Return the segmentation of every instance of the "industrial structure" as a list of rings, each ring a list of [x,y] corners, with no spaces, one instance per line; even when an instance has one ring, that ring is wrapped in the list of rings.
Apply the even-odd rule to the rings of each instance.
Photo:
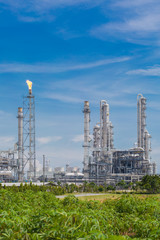
[[[84,166],[83,170],[84,174],[84,178],[86,181],[93,182],[100,184],[106,183],[111,184],[123,180],[127,182],[134,181],[138,181],[145,175],[150,174],[156,174],[156,163],[151,163],[149,154],[151,150],[151,137],[146,128],[146,97],[145,99],[141,93],[137,97],[137,146],[128,150],[118,150],[114,148],[113,133],[113,126],[109,118],[109,104],[104,100],[100,101],[100,121],[94,126],[93,131],[93,139],[91,142],[90,133],[90,111],[89,102],[87,101],[84,102],[84,107],[83,111],[84,115],[84,160],[83,162]]]
[[[109,108],[109,104],[104,100],[100,100],[100,119],[93,129],[93,140],[90,135],[90,109],[89,102],[85,100],[83,109],[84,117],[84,142],[83,146],[84,150],[83,169],[83,174],[78,167],[70,167],[66,164],[66,168],[55,168],[54,172],[43,155],[43,169],[37,171],[36,166],[35,132],[35,98],[32,92],[32,82],[28,80],[26,82],[28,86],[29,92],[23,99],[23,107],[18,107],[18,140],[13,150],[4,151],[0,151],[0,181],[6,181],[4,182],[15,181],[21,182],[26,181],[35,181],[39,180],[44,182],[49,180],[51,181],[65,183],[73,183],[80,184],[85,181],[92,182],[99,184],[114,184],[122,180],[127,182],[134,181],[138,181],[145,175],[156,174],[156,164],[150,160],[151,142],[151,137],[146,128],[146,99],[142,94],[138,94],[137,99],[137,142],[136,146],[127,150],[119,150],[114,147],[113,128],[112,122],[110,121]]]
[[[24,97],[23,102],[23,108],[19,107],[18,110],[18,141],[15,145],[14,150],[2,151],[0,151],[0,181],[17,181],[22,182],[25,178],[29,181],[34,181],[36,178],[36,165],[35,142],[35,102],[34,97],[32,94],[32,82],[28,80],[26,82],[28,86],[29,90],[29,91],[28,95]],[[27,174],[26,176],[26,172],[27,170]]]
[[[66,163],[66,168],[62,167],[57,167],[54,169],[53,180],[56,182],[61,182],[63,184],[67,183],[70,184],[72,183],[77,184],[82,184],[84,181],[84,174],[80,172],[80,168],[78,167],[71,167],[67,164]]]
[[[31,181],[36,179],[36,161],[35,142],[35,98],[33,94],[32,96],[32,82],[28,80],[26,82],[28,86],[29,90],[29,94],[23,98],[23,148],[22,146],[23,152],[23,157],[22,161],[23,165],[22,169],[28,164],[27,179]]]
[[[32,94],[32,82],[28,80],[26,82],[28,86],[29,91],[28,95],[23,97],[23,108],[19,107],[18,110],[18,144],[17,142],[18,148],[17,168],[18,174],[18,181],[23,181],[26,167],[28,168],[27,173],[27,180],[31,181],[36,179],[36,164],[35,143],[35,99],[33,95]]]

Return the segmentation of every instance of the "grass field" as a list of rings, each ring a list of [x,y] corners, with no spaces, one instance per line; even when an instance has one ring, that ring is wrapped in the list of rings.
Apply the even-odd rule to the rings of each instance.
[[[81,200],[86,200],[88,201],[93,200],[97,200],[102,202],[108,199],[109,200],[119,199],[124,195],[126,194],[124,193],[117,193],[119,194],[115,193],[114,194],[112,193],[107,193],[107,194],[105,193],[102,195],[82,196],[81,197],[80,193],[78,197],[78,193],[76,193],[76,197],[77,197]],[[149,198],[153,198],[153,197],[160,201],[160,194],[138,194],[134,193],[129,195],[134,196],[135,196],[141,199]],[[69,195],[65,195],[65,197],[69,196]],[[73,194],[69,194],[71,195]]]

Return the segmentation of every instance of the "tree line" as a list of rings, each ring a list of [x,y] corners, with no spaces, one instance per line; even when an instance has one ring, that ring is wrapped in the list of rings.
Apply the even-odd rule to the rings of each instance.
[[[87,192],[96,193],[100,193],[112,191],[117,192],[115,191],[122,190],[129,190],[132,192],[144,192],[153,194],[158,193],[160,193],[160,176],[156,175],[147,175],[143,177],[141,181],[137,182],[131,182],[127,183],[123,180],[119,181],[117,184],[113,185],[104,184],[102,185],[98,185],[93,182],[84,182],[84,183],[80,185],[72,184],[67,184],[67,183],[62,185],[59,181],[57,185],[51,182],[50,183],[49,185],[43,185],[39,186],[30,182],[29,184],[27,183],[21,183],[20,186],[14,186],[16,185],[8,186],[4,185],[3,187],[1,183],[0,184],[0,189],[6,189],[16,192],[24,192],[28,190],[30,190],[36,192],[40,191],[44,192],[46,191],[51,192],[56,195],[62,195],[64,194],[77,192],[80,193]]]

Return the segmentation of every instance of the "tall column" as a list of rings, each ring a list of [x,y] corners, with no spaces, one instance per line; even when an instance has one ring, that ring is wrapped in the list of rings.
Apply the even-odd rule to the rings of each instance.
[[[110,150],[110,130],[109,113],[109,105],[106,101],[102,100],[100,103],[100,127],[101,143],[101,148],[103,149],[103,153],[106,154],[106,152]]]
[[[146,108],[146,98],[144,98],[142,94],[139,94],[137,97],[137,141],[138,147],[140,147],[144,149],[145,145],[144,142],[145,134],[146,120],[146,116],[145,112]]]
[[[23,111],[21,107],[19,107],[18,110],[18,181],[23,181],[23,177],[24,173],[23,168],[24,170],[23,155]]]
[[[35,139],[35,98],[32,94],[32,82],[28,80],[26,81],[29,89],[29,94],[23,98],[23,115],[24,113],[23,122],[23,140],[24,138],[23,145],[23,150],[24,148],[23,154],[23,158],[25,162],[25,167],[28,162],[28,167],[27,178],[29,181],[33,181],[36,180],[36,158]]]
[[[144,143],[145,156],[145,160],[149,160],[149,151],[151,151],[150,142],[151,135],[149,134],[147,130],[145,130]]]
[[[83,160],[84,167],[83,172],[84,170],[84,178],[88,178],[89,176],[89,171],[88,167],[89,161],[89,146],[90,148],[89,142],[90,126],[90,114],[89,101],[85,101],[84,103],[84,107],[83,111],[84,115],[84,145],[83,143],[84,151],[84,162]]]

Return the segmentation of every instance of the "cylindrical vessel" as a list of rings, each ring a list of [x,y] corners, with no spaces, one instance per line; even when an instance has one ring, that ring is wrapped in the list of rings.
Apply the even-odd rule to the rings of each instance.
[[[84,177],[87,178],[89,177],[88,167],[89,161],[89,143],[90,137],[89,139],[90,129],[90,114],[89,101],[85,101],[84,103],[84,107],[83,111],[84,115],[84,146],[83,144],[84,150]]]
[[[144,141],[145,135],[146,119],[146,113],[145,115],[146,105],[146,98],[144,98],[142,94],[139,94],[137,97],[137,141],[138,147],[140,147],[144,149],[145,147],[145,139]]]
[[[24,168],[23,164],[24,166],[23,159],[23,111],[21,107],[19,107],[18,110],[18,179],[19,181],[23,181],[23,173],[24,175],[23,170]]]

